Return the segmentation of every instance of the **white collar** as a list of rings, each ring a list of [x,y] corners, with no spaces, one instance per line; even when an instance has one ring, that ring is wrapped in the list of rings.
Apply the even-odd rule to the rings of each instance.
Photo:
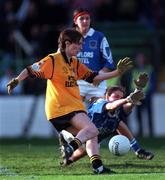
[[[84,38],[86,38],[88,36],[92,36],[94,34],[95,30],[92,28],[90,28],[88,32],[87,32],[85,36],[84,34]]]

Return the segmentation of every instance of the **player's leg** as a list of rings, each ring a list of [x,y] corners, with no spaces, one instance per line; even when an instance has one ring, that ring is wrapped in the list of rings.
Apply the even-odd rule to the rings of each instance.
[[[99,146],[97,137],[96,137],[92,139],[91,139],[86,142],[86,151],[90,159],[91,165],[92,163],[93,172],[96,174],[101,174],[106,173],[110,174],[115,172],[111,170],[110,169],[105,167],[103,164],[101,159],[100,158],[99,152],[100,146]]]
[[[75,139],[76,138],[80,140],[82,144],[86,142],[88,140],[97,136],[99,132],[98,131],[96,127],[89,119],[89,118],[86,113],[82,112],[78,113],[77,112],[73,118],[72,118],[70,122],[73,127],[78,130],[78,134],[77,132]]]
[[[97,138],[97,136],[93,137],[95,136],[90,135],[91,133],[92,127],[94,130],[94,126],[97,129],[95,125],[90,121],[88,116],[84,113],[80,113],[73,117],[71,121],[73,126],[77,128],[75,129],[80,129],[80,130],[76,136],[76,138],[80,139],[81,142],[84,143],[86,142],[86,150],[91,162],[94,173],[98,174],[105,173],[109,173],[113,172],[111,170],[104,167],[100,158],[99,153],[99,148]],[[82,123],[83,125],[84,123],[83,128],[82,127]],[[78,120],[75,119],[77,118]],[[82,122],[83,120],[83,123]],[[98,133],[98,130],[97,131]]]
[[[67,161],[74,151],[79,148],[82,144],[83,143],[92,138],[97,136],[98,135],[98,131],[94,124],[91,122],[90,122],[89,118],[85,112],[81,111],[74,111],[76,112],[72,112],[64,116],[59,117],[51,120],[50,121],[59,133],[59,140],[61,152],[62,156],[64,161]],[[63,130],[68,128],[71,127],[75,131],[76,137],[69,143],[66,141],[65,140],[61,132]]]
[[[69,165],[74,162],[80,159],[86,155],[85,143],[84,145],[83,143],[83,145],[73,152],[72,156],[66,161],[61,162],[61,165],[65,166]],[[69,126],[66,130],[62,130],[61,133],[63,136],[63,137],[67,143],[70,143],[74,138],[73,134],[75,135],[79,132],[74,129],[76,128],[70,127]]]
[[[70,160],[66,162],[66,164],[63,163],[63,165],[68,165],[78,160],[83,157],[87,154],[86,151],[85,147],[86,147],[84,143],[82,146],[83,147],[81,147],[75,151],[74,152],[72,155],[69,159]],[[62,130],[61,133],[62,133],[65,140],[66,141],[69,143],[70,141],[74,139],[73,133],[75,136],[77,133],[73,127],[70,127],[65,130]],[[98,139],[99,143],[100,143],[105,139],[108,137],[109,137],[110,134],[107,134],[107,136],[102,128],[101,129],[99,132]],[[93,148],[91,148],[92,144],[91,146],[90,141],[88,141],[87,144],[87,148],[89,156],[91,156]],[[97,145],[95,146],[94,144],[94,148],[98,146]],[[102,132],[103,130],[103,134]],[[100,147],[100,144],[99,145]]]
[[[75,142],[76,144],[78,139],[80,143],[81,141],[81,144],[86,142],[86,150],[90,159],[94,173],[100,174],[103,173],[109,173],[113,172],[111,170],[104,167],[100,158],[99,153],[99,148],[97,138],[98,137],[94,135],[98,132],[98,129],[95,133],[95,127],[97,129],[95,125],[89,120],[88,116],[84,113],[79,113],[75,115],[70,122],[74,128],[75,127],[78,131],[79,130],[76,136],[68,145],[72,147],[73,150],[74,148],[75,153],[79,146],[75,145]],[[66,158],[67,160],[67,161],[71,159],[74,154],[73,152],[72,156]],[[80,152],[82,151],[77,151],[77,153],[80,153],[79,155],[84,155]],[[92,130],[93,128],[94,130]],[[83,153],[85,153],[84,151]]]
[[[131,131],[129,130],[127,125],[122,121],[121,122],[120,120],[119,125],[117,129],[118,134],[120,134],[124,135],[131,141],[134,137]]]
[[[98,131],[94,124],[91,122],[86,114],[87,113],[81,112],[77,112],[72,118],[69,122],[70,122],[71,126],[72,127],[77,130],[77,134],[76,134],[75,138],[68,143],[67,144],[67,140],[66,142],[62,133],[60,133],[60,142],[62,151],[62,155],[64,159],[64,164],[67,162],[73,153],[75,151],[84,143],[88,140],[93,138],[97,136],[98,135]],[[98,151],[97,151],[93,153],[98,153]],[[70,129],[71,131],[71,128]]]
[[[75,112],[74,116],[72,117],[70,121],[69,121],[72,127],[76,129],[78,133],[76,135],[74,139],[69,143],[65,142],[62,134],[60,134],[60,143],[62,147],[63,155],[64,159],[67,161],[68,159],[76,149],[77,149],[84,143],[88,140],[97,136],[98,135],[98,131],[94,124],[91,122],[86,114],[87,113],[81,112]]]
[[[76,161],[82,158],[86,155],[87,155],[85,147],[81,147],[75,151],[74,152],[70,158],[69,157],[70,163],[71,163]]]
[[[109,169],[105,167],[104,166],[100,158],[99,153],[99,148],[100,148],[99,146],[97,137],[95,137],[86,141],[86,151],[90,159],[90,163],[91,162],[94,173],[99,173],[97,174],[104,173],[111,173],[113,172]],[[86,152],[81,149],[80,148],[78,152],[75,151],[72,157],[72,159],[73,157],[75,161],[76,160],[84,156]],[[78,135],[80,134],[78,133],[76,137],[77,137],[81,138]],[[94,124],[88,119],[90,122],[91,123],[94,125]],[[77,125],[75,127],[78,129]],[[77,123],[77,121],[75,122]]]

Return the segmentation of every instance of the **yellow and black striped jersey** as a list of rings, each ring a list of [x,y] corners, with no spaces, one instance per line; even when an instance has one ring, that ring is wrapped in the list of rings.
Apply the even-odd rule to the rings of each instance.
[[[84,65],[80,63],[79,62],[76,57],[71,58],[70,62],[67,62],[67,58],[60,52],[57,52],[53,54],[50,54],[44,58],[30,66],[27,69],[30,75],[35,77],[47,79],[46,100],[45,105],[46,115],[48,120],[65,115],[71,112],[81,110],[86,111],[80,96],[79,88],[77,84],[77,79],[82,79],[87,80],[91,75],[92,77],[93,72]]]

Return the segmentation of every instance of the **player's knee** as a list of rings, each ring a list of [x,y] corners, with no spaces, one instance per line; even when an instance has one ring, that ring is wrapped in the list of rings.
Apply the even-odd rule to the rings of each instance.
[[[95,125],[91,125],[88,129],[89,133],[91,133],[93,137],[94,137],[98,136],[99,132]]]

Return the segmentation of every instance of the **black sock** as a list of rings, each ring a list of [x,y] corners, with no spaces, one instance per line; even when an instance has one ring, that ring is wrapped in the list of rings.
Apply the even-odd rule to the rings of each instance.
[[[73,147],[74,151],[79,148],[82,144],[80,140],[78,138],[74,138],[69,144]]]
[[[94,156],[93,154],[90,158],[90,160],[92,164],[93,169],[96,169],[103,165],[101,159],[100,161],[100,156],[96,154]]]

